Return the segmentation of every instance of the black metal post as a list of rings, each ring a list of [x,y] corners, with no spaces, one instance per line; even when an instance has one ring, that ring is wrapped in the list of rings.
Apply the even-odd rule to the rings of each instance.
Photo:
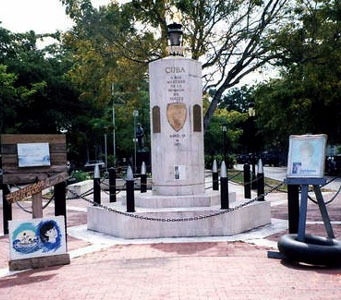
[[[1,184],[1,187],[3,195],[3,231],[6,236],[9,232],[8,227],[8,221],[12,220],[12,204],[7,201],[5,197],[7,195],[11,192],[10,191],[7,185],[3,184]]]
[[[223,134],[224,150],[224,160],[226,165],[228,165],[226,151],[227,153],[226,146],[226,130],[223,130]]]
[[[64,182],[62,182],[54,186],[54,191],[55,211],[55,216],[64,216],[65,222],[65,233],[67,233],[67,225],[66,206],[66,183]]]
[[[289,229],[289,233],[292,234],[298,233],[299,213],[299,185],[288,185],[288,215]]]
[[[100,204],[101,204],[101,193],[100,178],[100,174],[99,167],[96,163],[94,174],[93,182],[94,194],[93,198],[95,203]]]
[[[212,170],[212,178],[213,186],[213,190],[219,190],[219,178],[217,164],[216,160],[214,160]]]
[[[263,201],[265,200],[264,195],[264,174],[262,160],[260,159],[258,163],[257,181],[257,191],[258,201]]]
[[[221,190],[221,209],[228,209],[229,207],[229,199],[228,184],[228,180],[227,175],[225,162],[222,162],[221,167],[221,174],[220,178]]]
[[[244,197],[247,199],[251,199],[251,185],[250,180],[251,182],[250,169],[250,165],[247,163],[245,163],[243,168],[244,170]]]
[[[126,200],[127,212],[135,212],[135,208],[134,191],[134,180],[132,171],[131,167],[128,167],[126,181]]]
[[[256,158],[254,153],[252,153],[251,163],[252,167],[251,180],[251,189],[257,189],[257,180],[256,173],[255,162]]]
[[[147,189],[147,180],[146,169],[145,162],[142,162],[141,170],[140,185],[140,189],[141,193],[146,193]]]
[[[109,194],[110,194],[109,198],[109,202],[116,202],[116,172],[115,168],[109,168]]]
[[[147,175],[145,174],[141,174],[141,184],[140,182],[141,186],[140,189],[141,193],[146,193],[147,189]]]

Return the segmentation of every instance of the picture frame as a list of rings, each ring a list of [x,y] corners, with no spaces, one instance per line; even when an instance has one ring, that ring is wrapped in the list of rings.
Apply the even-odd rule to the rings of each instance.
[[[291,135],[289,138],[289,150],[288,157],[287,178],[321,178],[324,176],[325,156],[326,151],[327,135],[323,134],[317,135]]]

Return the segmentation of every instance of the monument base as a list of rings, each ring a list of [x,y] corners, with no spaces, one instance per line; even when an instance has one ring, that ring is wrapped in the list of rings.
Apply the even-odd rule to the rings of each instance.
[[[46,267],[62,265],[70,264],[70,258],[69,254],[62,254],[60,255],[55,255],[51,256],[39,257],[23,259],[13,260],[9,261],[9,270],[12,271],[17,271],[29,269],[45,268]]]
[[[204,194],[194,195],[172,196],[162,195],[154,195],[151,190],[146,193],[135,194],[135,206],[145,208],[171,208],[208,207],[218,205],[220,205],[221,201],[220,192],[218,191],[208,191]],[[231,204],[236,201],[236,192],[229,192],[229,203]],[[126,205],[126,199],[124,195],[121,199],[122,201],[122,205]]]
[[[219,215],[198,220],[188,221],[170,222],[150,221],[127,216],[96,207],[88,207],[88,229],[122,238],[130,239],[147,238],[186,237],[217,236],[227,236],[241,233],[270,223],[271,221],[270,203],[265,201],[257,201],[247,206]],[[167,219],[178,219],[195,217],[208,215],[221,212],[220,206],[214,206],[210,207],[165,208],[141,208],[137,207],[134,214],[140,216]],[[108,205],[117,211],[126,212],[126,207],[119,202],[111,203]],[[238,205],[242,202],[236,201],[230,208]]]

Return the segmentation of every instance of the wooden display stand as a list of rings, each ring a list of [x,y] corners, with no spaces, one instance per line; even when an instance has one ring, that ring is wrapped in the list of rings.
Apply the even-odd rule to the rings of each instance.
[[[11,203],[21,201],[28,197],[32,197],[32,219],[43,218],[42,191],[47,188],[54,186],[55,192],[55,216],[63,215],[65,222],[65,237],[66,235],[66,211],[65,182],[68,176],[67,169],[66,136],[61,134],[56,135],[1,135],[1,150],[3,175],[2,179],[3,199],[3,222],[4,234],[9,234],[8,223],[12,218]],[[18,270],[64,264],[70,263],[69,254],[65,254],[12,260],[9,263],[10,270]],[[43,157],[35,163],[36,157],[40,158],[40,153],[32,152],[30,155],[32,162],[25,160],[21,153],[22,149],[27,146],[32,148],[41,146],[44,147],[48,155]],[[21,185],[27,185],[11,193],[7,186],[8,184]]]

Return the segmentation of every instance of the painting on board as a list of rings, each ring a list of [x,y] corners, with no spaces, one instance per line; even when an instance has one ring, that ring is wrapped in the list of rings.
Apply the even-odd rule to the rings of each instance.
[[[50,159],[49,144],[47,143],[19,143],[17,144],[18,156],[18,161],[19,167],[29,167],[46,166],[51,166]]]
[[[49,218],[33,219],[26,221],[9,221],[10,255],[10,259],[12,260],[46,256],[57,255],[66,253],[66,246],[65,229],[64,216],[58,216]]]
[[[301,136],[290,136],[289,143],[289,152],[288,159],[287,178],[322,178],[324,175],[324,168],[325,152],[327,139],[327,135],[303,135]]]

